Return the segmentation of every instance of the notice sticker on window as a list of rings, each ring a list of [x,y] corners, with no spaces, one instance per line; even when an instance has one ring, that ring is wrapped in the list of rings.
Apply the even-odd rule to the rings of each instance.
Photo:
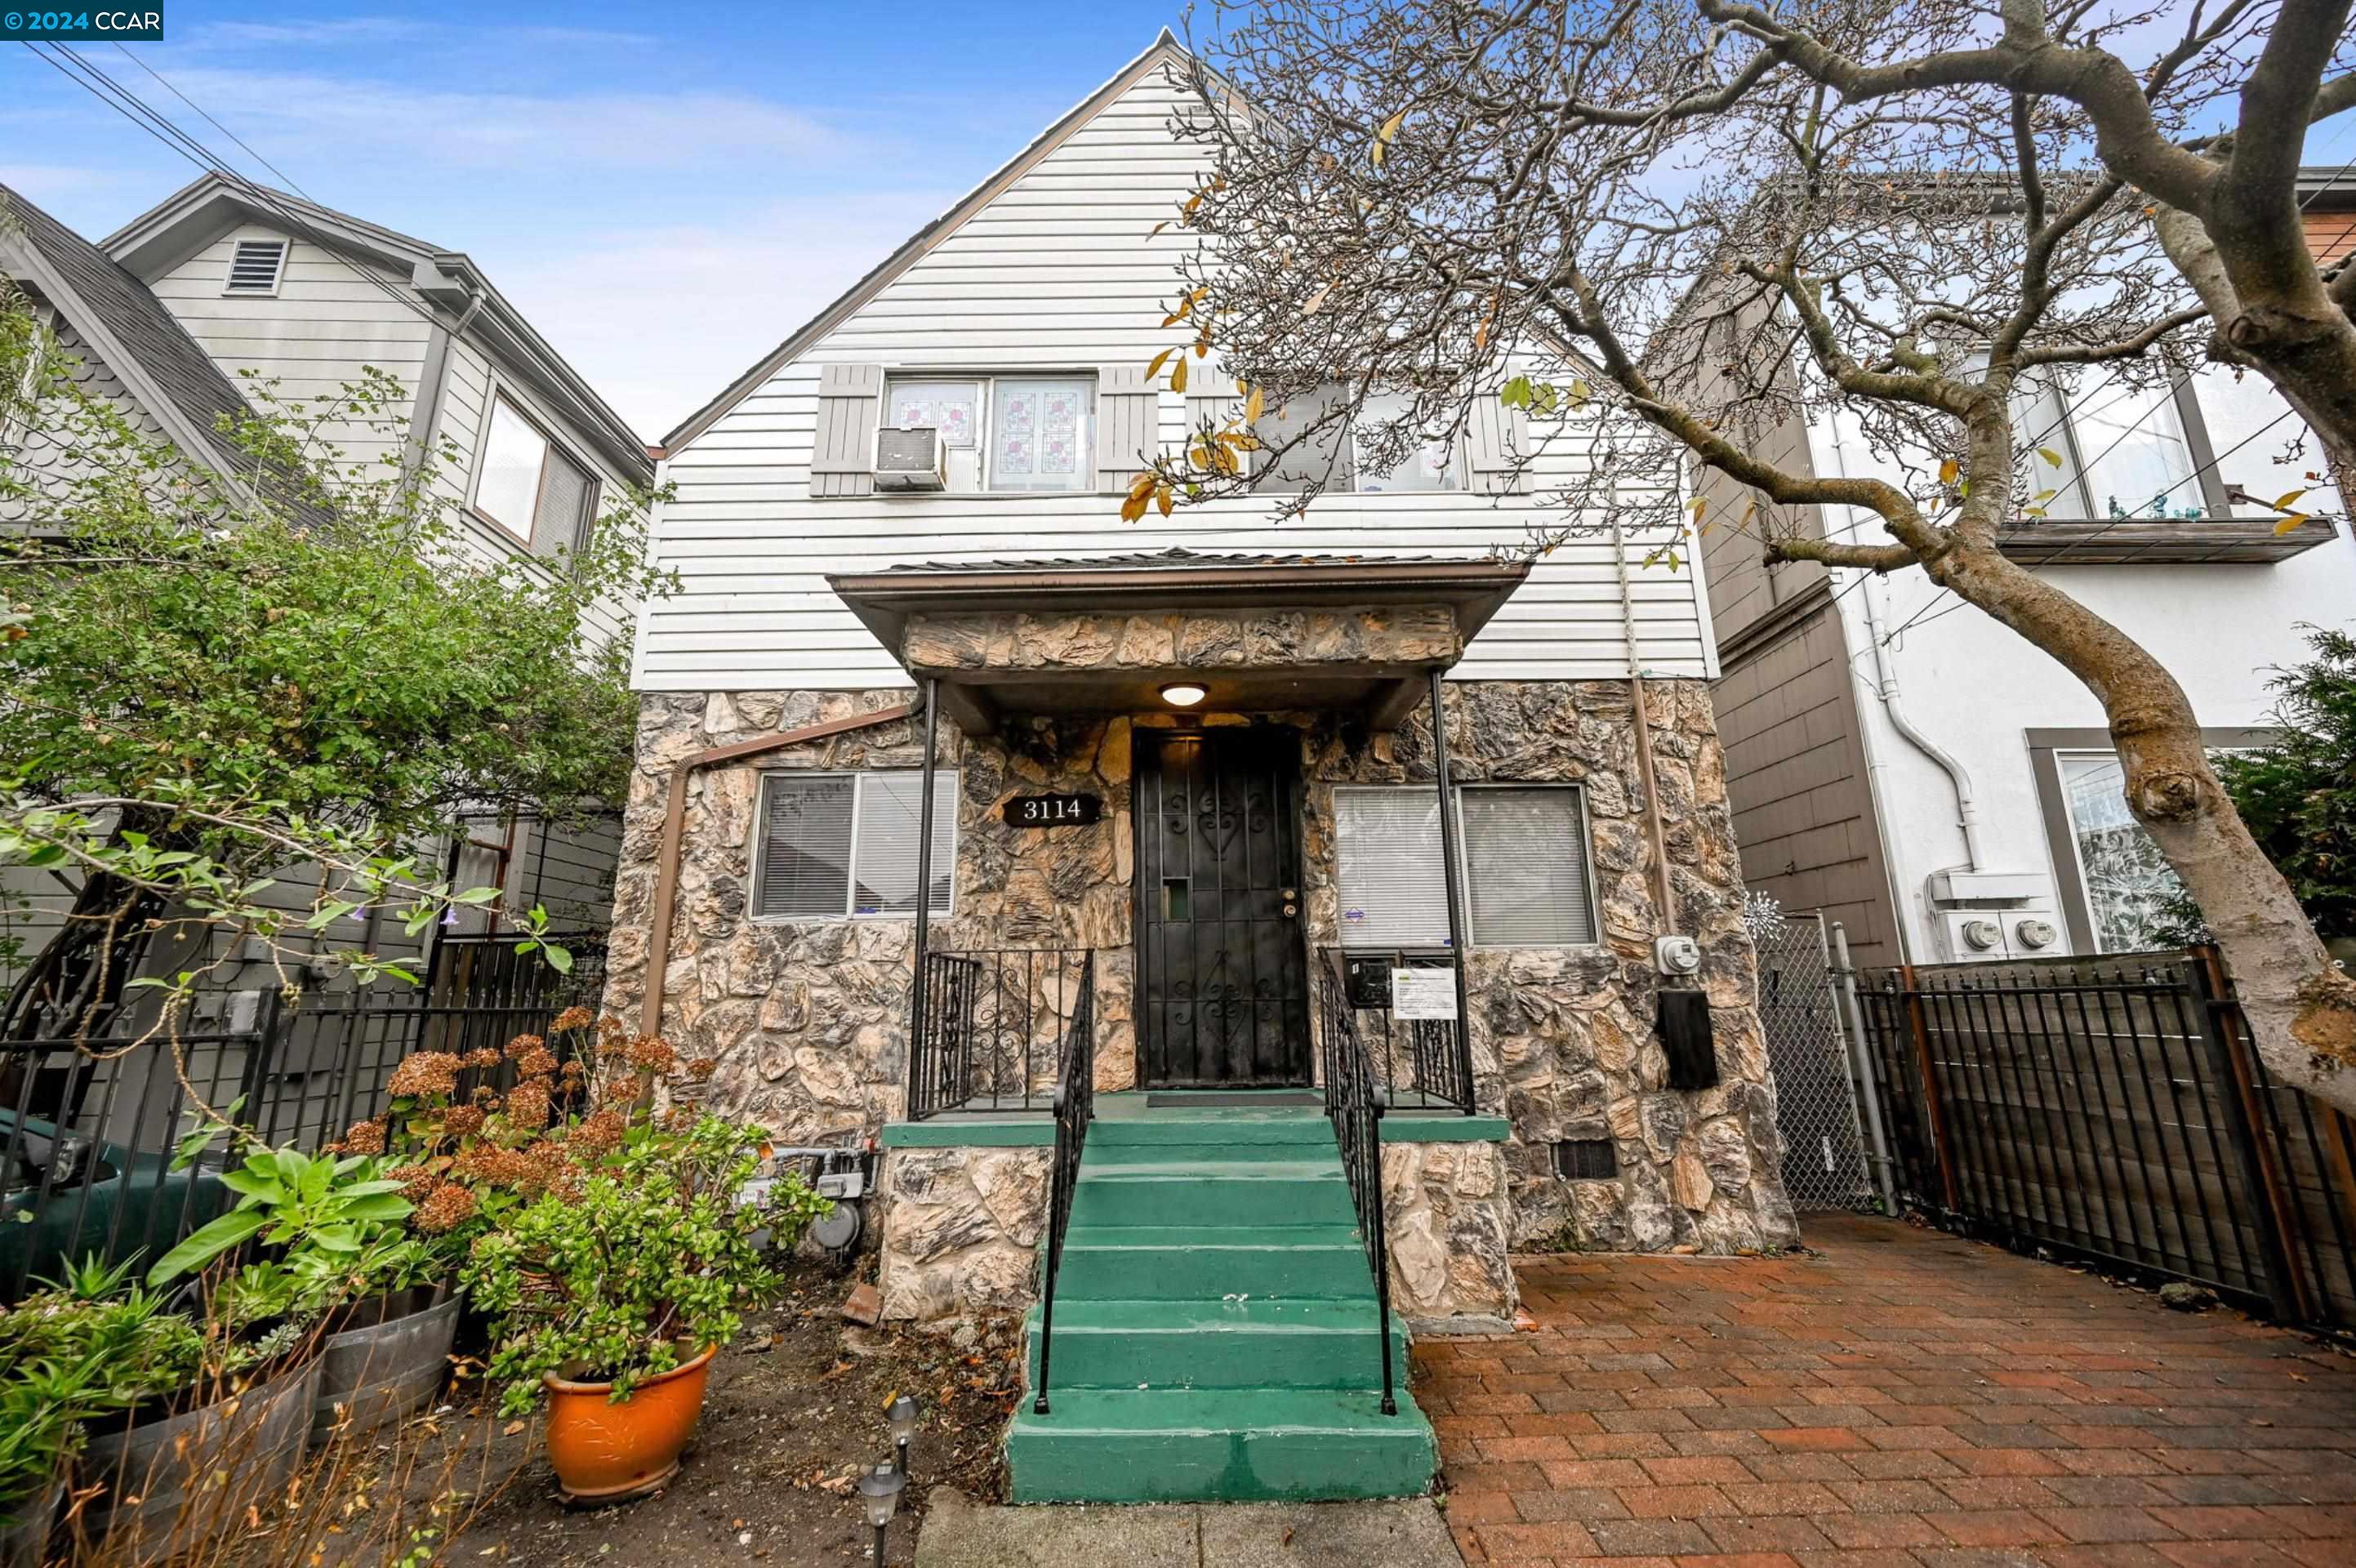
[[[1440,968],[1396,968],[1390,971],[1392,1014],[1395,1019],[1452,1021],[1458,1017],[1453,970]]]

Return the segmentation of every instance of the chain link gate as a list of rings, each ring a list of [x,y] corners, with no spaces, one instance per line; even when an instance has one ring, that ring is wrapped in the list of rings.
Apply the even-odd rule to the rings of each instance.
[[[1783,1147],[1783,1173],[1787,1194],[1797,1210],[1873,1210],[1879,1207],[1868,1161],[1851,1064],[1850,1039],[1835,983],[1827,932],[1821,914],[1758,920],[1751,927],[1758,955],[1760,1007],[1777,1096],[1777,1122]]]

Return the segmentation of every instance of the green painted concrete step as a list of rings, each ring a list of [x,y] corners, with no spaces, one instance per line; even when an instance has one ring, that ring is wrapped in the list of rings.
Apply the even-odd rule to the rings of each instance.
[[[1225,1501],[1355,1498],[1418,1495],[1429,1489],[1436,1463],[1436,1446],[1429,1422],[1401,1391],[1397,1416],[1382,1415],[1377,1394],[1258,1390],[1106,1391],[1052,1390],[1050,1414],[1036,1415],[1026,1399],[1019,1407],[1006,1441],[1015,1502]]]
[[[1057,1289],[1058,1300],[1156,1298],[1170,1300],[1214,1300],[1236,1293],[1258,1296],[1373,1298],[1371,1273],[1357,1232],[1346,1225],[1313,1226],[1075,1226],[1066,1234]]]
[[[1285,1146],[1315,1145],[1330,1149],[1335,1145],[1331,1125],[1321,1113],[1250,1112],[1217,1119],[1195,1113],[1160,1115],[1152,1119],[1121,1121],[1100,1118],[1091,1122],[1087,1138],[1087,1149],[1161,1145],[1249,1144]]]
[[[1319,1161],[1203,1161],[1183,1166],[1108,1167],[1083,1157],[1070,1222],[1075,1226],[1223,1222],[1237,1225],[1354,1222],[1355,1215],[1347,1184],[1336,1158]]]
[[[1339,1157],[1330,1136],[1323,1144],[1194,1142],[1098,1144],[1093,1131],[1084,1152],[1084,1166],[1090,1171],[1130,1170],[1146,1168],[1185,1169],[1205,1165],[1293,1163],[1339,1168]]]
[[[1054,1328],[1051,1391],[1064,1388],[1131,1390],[1173,1387],[1281,1390],[1381,1388],[1381,1350],[1375,1303],[1370,1290],[1363,1300],[1238,1299],[1234,1301],[1075,1300],[1058,1294]],[[1041,1318],[1035,1306],[1026,1321],[1027,1386],[1037,1387]],[[1406,1377],[1408,1335],[1395,1316],[1391,1326],[1394,1383]]]

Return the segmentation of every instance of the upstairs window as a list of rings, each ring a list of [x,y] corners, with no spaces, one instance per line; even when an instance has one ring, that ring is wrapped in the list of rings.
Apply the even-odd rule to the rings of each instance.
[[[477,478],[473,510],[541,553],[580,546],[596,495],[596,480],[501,395],[495,396]]]
[[[1481,947],[1580,947],[1597,942],[1583,800],[1576,786],[1464,786],[1454,798],[1469,944]],[[1337,873],[1343,946],[1396,950],[1445,948],[1449,935],[1438,799],[1433,789],[1410,787],[1342,787],[1334,790]]]
[[[751,912],[755,918],[787,919],[912,917],[916,910],[922,781],[920,770],[844,774],[770,774],[764,777]],[[954,873],[958,774],[938,769],[935,786],[935,814],[929,908],[935,917],[949,915]]]
[[[233,295],[276,295],[282,282],[288,245],[284,239],[240,239],[234,245],[225,282],[224,293]]]
[[[1297,494],[1320,482],[1325,493],[1391,493],[1457,491],[1465,489],[1462,456],[1446,440],[1420,440],[1397,425],[1408,417],[1413,399],[1404,392],[1376,392],[1366,395],[1354,418],[1325,424],[1301,443],[1301,433],[1344,400],[1347,389],[1332,383],[1264,412],[1253,433],[1268,450],[1255,460],[1257,490]],[[1234,399],[1220,399],[1223,419],[1235,417]],[[1301,441],[1280,456],[1273,449]]]
[[[2046,517],[2058,520],[2192,520],[2230,515],[2212,462],[2203,461],[2208,444],[2191,384],[2128,389],[2104,376],[2054,373],[2022,379],[2011,401],[2016,448],[2026,453],[2027,492],[2055,491],[2041,506]],[[2040,452],[2062,459],[2057,467]]]
[[[896,378],[887,381],[882,416],[887,428],[936,427],[948,456],[948,489],[954,492],[1092,492],[1097,487],[1095,466],[1095,385],[1093,378],[1000,376],[975,379]]]

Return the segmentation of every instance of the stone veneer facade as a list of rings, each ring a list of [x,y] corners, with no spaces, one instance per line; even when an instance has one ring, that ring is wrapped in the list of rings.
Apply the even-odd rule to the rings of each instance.
[[[1458,782],[1578,782],[1585,791],[1601,942],[1591,948],[1472,950],[1467,973],[1478,1102],[1511,1123],[1505,1144],[1418,1144],[1394,1117],[1385,1166],[1396,1292],[1411,1319],[1504,1316],[1514,1305],[1507,1249],[1538,1240],[1604,1249],[1730,1251],[1792,1244],[1797,1227],[1780,1184],[1780,1152],[1719,747],[1706,687],[1694,681],[1651,682],[1655,768],[1678,907],[1676,928],[1699,939],[1722,1081],[1703,1092],[1670,1091],[1654,1027],[1655,912],[1627,682],[1448,683],[1450,765]],[[760,774],[765,770],[911,768],[921,765],[921,721],[902,718],[697,774],[691,784],[662,1027],[685,1056],[718,1058],[708,1101],[802,1144],[873,1132],[905,1110],[912,921],[754,921],[747,915]],[[1130,741],[1136,726],[1177,726],[1173,714],[1129,717],[1012,720],[1001,736],[968,739],[944,723],[937,762],[960,769],[953,915],[933,924],[937,949],[1084,947],[1096,950],[1098,1090],[1135,1086]],[[1026,1294],[1044,1159],[1038,1150],[893,1150],[884,1175],[886,1293],[894,1316],[931,1317]],[[697,751],[906,702],[907,693],[737,692],[644,698],[609,957],[608,1007],[635,1017],[646,985],[647,929],[667,785],[674,766]],[[1338,940],[1332,786],[1345,783],[1430,783],[1434,778],[1428,710],[1383,735],[1332,714],[1204,714],[1187,723],[1288,725],[1301,736],[1306,938],[1314,949]],[[1099,792],[1107,811],[1095,827],[1007,828],[997,808],[1019,792]],[[1570,1182],[1555,1175],[1555,1143],[1610,1139],[1621,1171],[1615,1180]],[[1146,663],[1162,656],[1117,627],[1023,632],[1118,660],[1126,639]],[[1301,659],[1298,633],[1236,628],[1237,662]],[[999,628],[933,628],[934,641],[992,659]],[[1031,997],[1044,1041],[1070,1009],[1069,993]],[[1051,1054],[1031,1074],[1042,1088],[1054,1073]]]

